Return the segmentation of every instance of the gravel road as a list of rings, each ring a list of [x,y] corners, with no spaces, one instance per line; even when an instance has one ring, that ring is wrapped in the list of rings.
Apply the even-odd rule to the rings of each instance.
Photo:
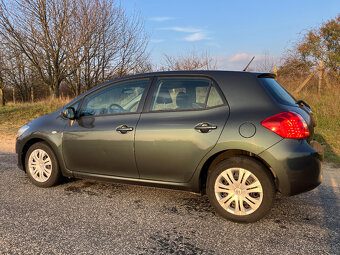
[[[323,185],[313,191],[292,197],[277,196],[274,206],[269,215],[260,221],[252,224],[239,224],[227,221],[217,216],[208,201],[207,197],[180,191],[107,183],[88,180],[69,180],[56,187],[44,189],[33,186],[24,173],[16,167],[16,154],[0,152],[0,254],[171,254],[335,254],[340,254],[340,169],[332,168],[329,164],[325,165]]]

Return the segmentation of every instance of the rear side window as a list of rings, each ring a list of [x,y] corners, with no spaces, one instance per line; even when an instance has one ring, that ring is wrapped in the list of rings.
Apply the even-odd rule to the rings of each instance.
[[[161,78],[158,79],[151,106],[151,111],[183,110],[187,110],[204,108],[207,95],[209,91],[210,83],[210,79],[200,78]]]
[[[296,106],[296,102],[292,95],[288,94],[290,93],[284,89],[275,79],[271,78],[259,78],[259,79],[268,93],[275,99],[278,103],[287,105]]]
[[[221,96],[217,90],[215,84],[212,84],[209,94],[209,96],[207,102],[207,107],[213,107],[217,106],[222,105],[224,104],[223,100]]]

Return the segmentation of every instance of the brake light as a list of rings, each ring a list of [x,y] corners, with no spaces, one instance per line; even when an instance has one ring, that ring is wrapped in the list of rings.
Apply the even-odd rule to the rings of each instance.
[[[308,137],[310,133],[309,132],[308,126],[306,122],[300,114],[291,111],[287,111],[273,116],[266,119],[261,122],[262,126],[268,129],[284,138],[297,139],[302,139]]]

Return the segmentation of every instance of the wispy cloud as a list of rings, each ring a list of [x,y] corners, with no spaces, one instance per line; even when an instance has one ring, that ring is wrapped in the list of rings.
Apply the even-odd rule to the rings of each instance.
[[[162,22],[170,20],[174,20],[176,18],[172,17],[164,16],[161,16],[157,17],[152,17],[147,20],[158,22]]]
[[[160,30],[167,30],[180,32],[189,33],[194,33],[201,32],[202,30],[197,28],[189,27],[180,27],[176,26],[174,27],[168,27],[160,28]]]
[[[206,32],[203,29],[191,27],[182,27],[176,26],[174,27],[164,27],[159,29],[162,30],[166,30],[179,32],[186,33],[190,34],[183,38],[183,40],[188,41],[194,41],[207,40],[212,39],[208,37]]]
[[[270,72],[273,70],[273,66],[279,64],[280,62],[280,57],[271,55],[269,54],[251,54],[242,52],[230,56],[226,55],[222,55],[216,56],[215,57],[217,61],[217,66],[222,69],[231,70],[242,70],[249,62],[254,55],[255,57],[254,61],[251,64],[248,69],[250,71],[263,71]]]
[[[202,33],[202,32],[199,32],[191,34],[184,38],[185,41],[197,41],[205,39],[205,34]]]

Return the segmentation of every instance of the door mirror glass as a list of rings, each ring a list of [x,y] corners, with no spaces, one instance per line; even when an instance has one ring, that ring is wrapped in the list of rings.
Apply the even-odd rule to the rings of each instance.
[[[76,110],[72,107],[70,107],[66,108],[63,112],[63,116],[68,119],[73,120],[74,120],[76,116],[75,111]]]

